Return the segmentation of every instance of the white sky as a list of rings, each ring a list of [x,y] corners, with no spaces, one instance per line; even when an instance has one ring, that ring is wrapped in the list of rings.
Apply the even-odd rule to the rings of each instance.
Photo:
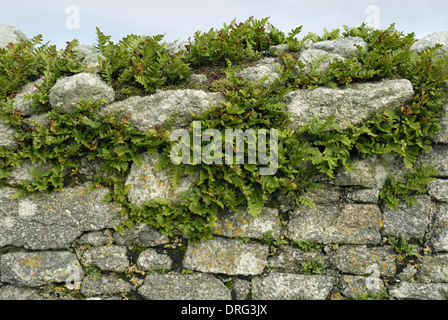
[[[409,33],[414,32],[418,38],[436,31],[448,30],[448,0],[278,0],[168,0],[150,1],[136,0],[132,1],[118,0],[0,0],[0,24],[8,24],[16,26],[30,38],[41,33],[45,40],[60,47],[64,46],[66,41],[77,39],[86,44],[95,44],[95,30],[97,26],[107,35],[112,35],[112,40],[116,42],[128,34],[150,35],[165,34],[165,40],[172,41],[177,39],[186,40],[198,30],[207,31],[211,28],[218,28],[234,19],[238,22],[246,20],[250,16],[260,19],[268,17],[273,25],[286,33],[296,27],[303,25],[303,30],[299,37],[303,36],[309,31],[321,34],[323,29],[342,28],[343,25],[358,26],[374,13],[365,11],[370,5],[377,6],[379,15],[372,22],[378,24],[380,28],[386,28],[395,21],[397,29]],[[73,11],[66,12],[70,6],[76,6],[79,10],[79,29],[74,23]]]

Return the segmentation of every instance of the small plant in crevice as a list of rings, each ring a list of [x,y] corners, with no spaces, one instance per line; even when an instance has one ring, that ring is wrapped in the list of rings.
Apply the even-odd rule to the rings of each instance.
[[[394,250],[400,254],[402,254],[405,256],[413,256],[417,254],[414,250],[419,246],[410,243],[400,234],[398,238],[391,236],[388,238],[388,242],[394,249]]]
[[[320,263],[317,259],[313,258],[311,258],[306,261],[300,263],[302,267],[302,272],[307,275],[317,274],[321,274],[321,271],[327,267],[327,266],[320,264]]]

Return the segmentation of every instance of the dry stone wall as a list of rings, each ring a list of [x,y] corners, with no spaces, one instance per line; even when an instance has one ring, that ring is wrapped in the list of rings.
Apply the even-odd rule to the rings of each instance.
[[[396,210],[386,209],[378,197],[388,174],[402,178],[407,172],[399,158],[388,154],[354,160],[352,173],[339,169],[334,179],[322,178],[323,187],[308,195],[316,202],[316,208],[294,205],[286,197],[274,208],[264,208],[256,219],[243,209],[241,213],[220,212],[214,231],[215,239],[194,244],[179,236],[171,240],[150,225],[141,224],[120,234],[113,227],[125,220],[118,207],[102,200],[108,191],[101,187],[89,192],[87,183],[52,193],[34,193],[14,200],[15,184],[22,179],[33,179],[28,170],[36,166],[29,162],[15,168],[7,186],[0,189],[0,299],[258,299],[330,299],[355,298],[363,294],[377,294],[396,299],[446,299],[448,292],[448,146],[447,105],[440,120],[442,129],[434,138],[434,150],[420,156],[419,162],[434,166],[441,173],[428,186],[428,194],[418,196],[418,206],[399,205]],[[193,120],[189,110],[199,113],[225,99],[221,94],[192,90],[159,91],[152,95],[115,102],[114,91],[96,75],[86,72],[60,79],[50,91],[50,104],[55,108],[63,104],[62,112],[69,112],[80,99],[105,99],[104,112],[126,110],[139,129],[146,130],[163,124],[172,113],[180,113],[174,127],[184,128]],[[375,111],[402,106],[414,94],[409,80],[391,80],[377,83],[369,83],[344,89],[321,88],[314,90],[296,90],[284,98],[295,124],[305,123],[316,116],[335,115],[343,128],[347,121],[357,125],[370,117]],[[126,181],[131,187],[128,197],[135,205],[156,197],[175,198],[177,190],[188,190],[195,177],[183,178],[179,189],[171,190],[166,172],[153,172],[157,155],[144,155],[141,166],[133,166]],[[350,39],[343,41],[325,41],[317,45],[305,47],[300,54],[304,63],[310,63],[310,56],[329,54],[329,58],[352,56],[357,47],[365,45],[361,39]],[[275,57],[269,57],[256,66],[243,70],[238,76],[253,81],[266,78],[270,81],[278,77]],[[45,114],[36,113],[23,99],[24,93],[38,90],[34,83],[25,86],[13,103],[27,119],[47,123]],[[17,148],[13,130],[0,119],[0,146],[10,149]],[[2,26],[0,30],[0,47],[27,37],[14,28]],[[401,238],[417,245],[412,256],[401,254],[388,242],[389,237]],[[415,50],[421,50],[439,40],[448,48],[447,38],[445,33],[427,36],[415,45]],[[98,162],[86,160],[80,172],[87,180],[92,179],[101,166]],[[93,49],[85,45],[86,56],[91,55]]]

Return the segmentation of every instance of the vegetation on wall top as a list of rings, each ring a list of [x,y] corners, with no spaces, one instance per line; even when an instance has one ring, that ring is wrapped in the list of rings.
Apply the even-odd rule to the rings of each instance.
[[[197,87],[204,90],[221,91],[227,99],[226,103],[211,107],[209,111],[195,117],[201,123],[203,131],[212,128],[216,130],[278,128],[278,172],[271,176],[258,176],[258,164],[227,165],[203,164],[197,165],[174,165],[169,160],[171,123],[145,132],[137,131],[127,115],[118,120],[118,113],[100,116],[99,111],[104,101],[81,101],[73,113],[61,114],[59,109],[50,109],[49,90],[61,77],[94,70],[83,63],[76,49],[78,41],[69,42],[64,50],[57,51],[54,45],[43,44],[41,36],[0,49],[0,115],[16,132],[19,148],[15,151],[0,148],[0,184],[5,185],[12,169],[28,159],[34,163],[50,163],[51,170],[31,169],[35,180],[19,182],[17,196],[36,191],[57,191],[69,185],[83,182],[79,175],[82,159],[97,161],[102,164],[102,173],[96,176],[90,187],[107,186],[111,191],[106,200],[116,202],[130,218],[118,230],[143,222],[156,227],[169,236],[179,232],[192,239],[210,239],[218,210],[248,207],[251,214],[256,216],[263,206],[275,205],[278,195],[286,195],[294,199],[296,204],[315,205],[305,194],[318,186],[312,179],[318,172],[333,177],[334,171],[341,166],[350,171],[352,157],[388,153],[398,154],[406,167],[416,169],[406,182],[390,179],[380,194],[386,205],[395,208],[400,198],[414,204],[413,195],[427,191],[424,186],[436,172],[430,167],[414,168],[419,152],[431,150],[430,136],[440,129],[437,121],[446,97],[441,87],[448,78],[448,58],[436,59],[437,46],[418,53],[409,49],[416,40],[413,34],[404,35],[392,25],[383,31],[364,26],[327,31],[321,36],[311,33],[298,40],[301,26],[286,34],[270,24],[267,19],[258,20],[251,18],[244,22],[225,24],[221,29],[197,32],[183,51],[170,56],[162,36],[128,36],[115,44],[97,28],[98,74],[113,87],[119,100],[130,96],[153,94],[156,89],[192,87],[189,76],[199,70],[206,70],[220,77]],[[398,110],[389,109],[374,116],[362,125],[343,130],[335,123],[335,118],[315,119],[296,130],[287,129],[289,116],[285,110],[284,95],[293,90],[316,88],[322,86],[339,87],[362,82],[404,78],[411,80],[415,93],[412,102]],[[139,207],[127,200],[126,194],[130,187],[123,184],[132,163],[140,163],[144,152],[160,152],[162,156],[155,169],[171,168],[171,183],[176,187],[182,174],[199,172],[199,178],[190,192],[181,193],[176,203],[166,199],[151,200]],[[305,44],[351,36],[363,37],[368,46],[366,51],[359,47],[359,53],[343,61],[335,59],[324,73],[318,69],[319,60],[314,62],[310,72],[305,72],[305,65],[297,60],[297,54]],[[290,52],[281,54],[280,77],[267,87],[239,79],[236,75],[238,68],[263,56],[272,45],[289,44]],[[13,104],[13,99],[24,85],[41,78],[39,91],[27,95],[36,111],[48,111],[48,125],[27,122]]]

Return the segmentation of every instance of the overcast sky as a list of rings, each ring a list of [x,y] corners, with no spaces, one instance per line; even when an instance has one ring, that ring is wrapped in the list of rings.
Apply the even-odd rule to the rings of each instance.
[[[81,43],[94,44],[96,38],[95,27],[99,27],[106,35],[112,35],[112,40],[116,42],[128,34],[148,35],[165,34],[166,41],[186,40],[198,30],[207,31],[211,28],[218,28],[234,19],[244,21],[250,16],[260,19],[268,16],[272,24],[286,33],[298,26],[303,26],[302,37],[309,31],[321,34],[324,29],[340,28],[344,25],[357,26],[368,20],[371,25],[387,28],[391,23],[396,23],[396,28],[407,33],[414,32],[418,38],[435,31],[448,30],[448,0],[287,0],[160,0],[156,1],[124,0],[0,0],[0,24],[14,25],[24,32],[30,38],[41,33],[45,40],[62,47],[67,41],[77,38]]]

